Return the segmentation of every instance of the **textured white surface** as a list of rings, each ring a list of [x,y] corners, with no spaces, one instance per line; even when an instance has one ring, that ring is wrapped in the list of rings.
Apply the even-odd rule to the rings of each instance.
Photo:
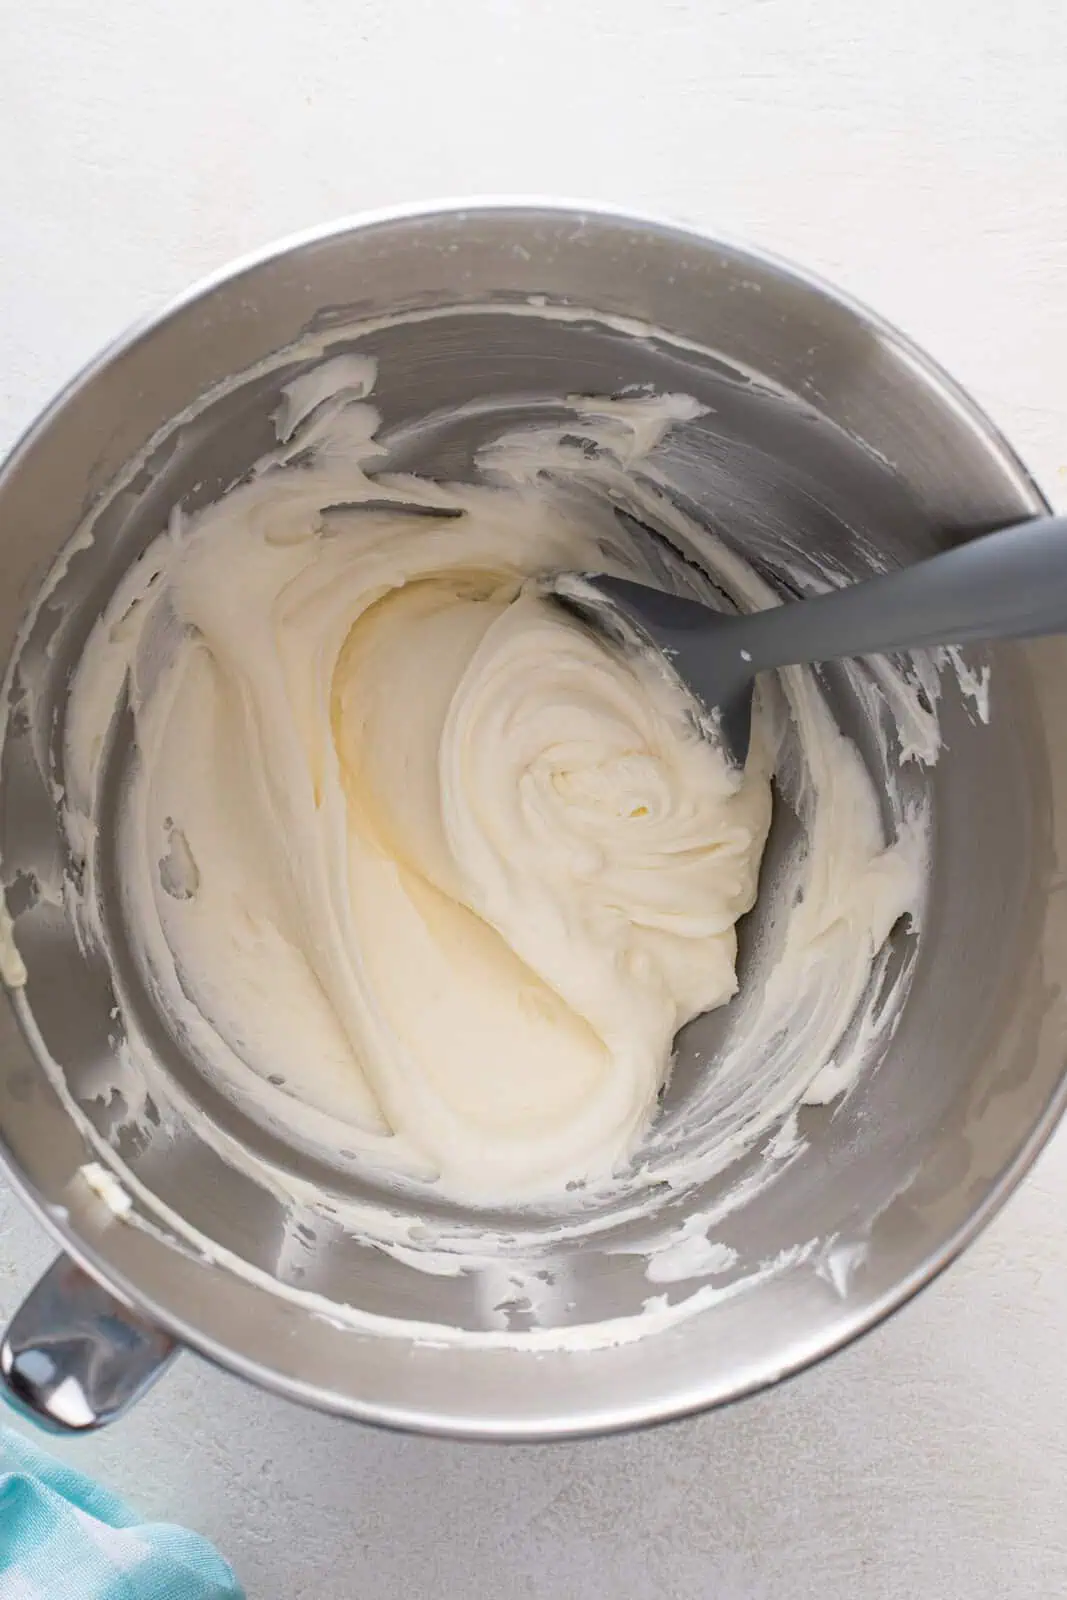
[[[451,191],[578,192],[716,227],[801,259],[880,308],[947,364],[1003,425],[1054,499],[1067,501],[1067,97],[1067,10],[1060,0],[903,0],[877,8],[836,0],[310,0],[191,0],[169,9],[138,0],[0,0],[0,448],[77,365],[119,327],[236,253],[346,210]],[[287,1407],[185,1358],[137,1412],[107,1436],[65,1448],[155,1514],[187,1521],[215,1537],[257,1597],[626,1600],[1046,1597],[1067,1593],[1067,1135],[1060,1135],[1020,1194],[963,1263],[881,1332],[785,1389],[719,1415],[639,1436],[585,1445],[504,1450],[380,1436]],[[50,1255],[48,1244],[15,1201],[0,1199],[0,1314],[7,1313]]]

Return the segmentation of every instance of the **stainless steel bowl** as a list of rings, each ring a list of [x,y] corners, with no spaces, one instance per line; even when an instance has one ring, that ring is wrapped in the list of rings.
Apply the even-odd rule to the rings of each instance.
[[[0,473],[0,655],[20,647],[8,694],[0,783],[0,868],[28,978],[0,1009],[0,1135],[11,1176],[67,1252],[14,1318],[0,1354],[0,1368],[22,1403],[59,1427],[90,1427],[119,1412],[182,1343],[264,1385],[335,1413],[464,1436],[545,1437],[620,1428],[731,1400],[806,1366],[870,1327],[928,1280],[971,1239],[1026,1171],[1065,1103],[1061,972],[1067,952],[1059,865],[1067,823],[1065,648],[1059,641],[996,651],[989,726],[976,725],[950,687],[941,705],[947,752],[928,779],[935,829],[931,899],[908,1001],[884,1058],[842,1104],[803,1112],[804,1154],[731,1219],[739,1283],[755,1263],[794,1249],[793,1264],[637,1341],[570,1349],[485,1339],[485,1286],[418,1272],[318,1220],[314,1245],[294,1267],[292,1206],[199,1140],[189,1120],[165,1138],[136,1134],[113,1092],[112,973],[76,941],[62,905],[38,890],[65,850],[46,776],[61,737],[68,674],[100,606],[175,503],[204,504],[266,449],[279,387],[308,360],[302,341],[343,347],[355,324],[397,311],[439,313],[380,327],[359,344],[382,358],[377,398],[387,428],[414,441],[411,465],[444,474],[469,461],[471,438],[419,433],[419,420],[466,402],[469,417],[488,396],[521,415],[537,397],[645,384],[693,393],[710,408],[693,433],[692,507],[772,572],[784,533],[848,571],[867,571],[872,550],[897,563],[1045,507],[1009,446],[953,383],[900,335],[829,289],[782,264],[692,233],[599,210],[519,202],[452,206],[360,218],[286,243],[215,278],[98,358],[42,416]],[[554,1262],[570,1285],[566,1319],[588,1327],[635,1316],[651,1291],[624,1224]],[[201,1080],[144,996],[141,1016],[179,1103],[194,1104],[237,1140],[328,1191],[356,1181],[320,1168],[281,1131],[259,1128]],[[153,1199],[119,1220],[81,1170],[109,1146]],[[683,1097],[713,1057],[721,1015],[686,1029],[670,1094]],[[18,630],[60,549],[80,526],[93,528],[25,638]],[[554,322],[536,316],[448,314],[465,304],[530,302],[597,312]],[[509,1237],[549,1220],[500,1216],[452,1220]],[[396,1331],[396,1320],[466,1329],[459,1343]],[[684,1201],[695,1211],[738,1173],[724,1173]],[[347,1304],[382,1321],[354,1327],[330,1310]],[[174,1218],[195,1227],[209,1248],[190,1250]],[[795,1248],[813,1237],[842,1248],[813,1256]],[[102,838],[98,866],[106,890],[110,855]],[[622,318],[674,336],[640,336]]]

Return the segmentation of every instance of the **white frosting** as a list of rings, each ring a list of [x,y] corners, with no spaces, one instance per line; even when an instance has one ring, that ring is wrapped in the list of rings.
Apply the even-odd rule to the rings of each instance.
[[[434,1179],[451,1195],[508,1202],[607,1177],[627,1160],[646,1129],[679,1027],[736,992],[734,922],[751,906],[770,813],[769,762],[761,739],[742,778],[694,725],[687,699],[656,661],[622,653],[525,582],[546,572],[603,565],[604,517],[525,485],[443,490],[409,482],[386,490],[407,508],[360,509],[383,498],[359,466],[373,456],[374,413],[357,403],[372,378],[365,362],[343,357],[288,391],[272,465],[186,526],[174,526],[141,565],[152,586],[93,642],[74,693],[70,739],[91,761],[114,679],[96,672],[98,647],[122,660],[135,640],[134,693],[141,766],[125,811],[121,868],[129,919],[178,1005],[195,1003],[197,1036],[217,1060],[220,1046],[263,1078],[282,1077],[304,1104],[346,1125],[348,1144],[399,1170]],[[603,403],[622,453],[648,454],[673,419],[696,409],[684,400]],[[314,465],[287,469],[288,454],[318,449]]]
[[[0,884],[0,979],[12,989],[24,986],[28,976],[26,966],[15,940],[13,921],[7,906],[3,886]]]
[[[66,732],[64,822],[82,877],[68,892],[84,941],[108,949],[92,871],[109,725],[127,696],[139,751],[122,804],[118,857],[125,916],[152,992],[207,1078],[252,1115],[298,1144],[397,1180],[405,1209],[329,1199],[235,1144],[162,1076],[132,1014],[122,1014],[124,1085],[142,1080],[255,1179],[425,1272],[484,1272],[491,1297],[496,1258],[521,1259],[526,1242],[418,1216],[420,1189],[491,1202],[557,1196],[562,1240],[648,1217],[758,1144],[760,1166],[679,1230],[650,1233],[644,1248],[653,1282],[729,1272],[733,1254],[714,1229],[802,1148],[792,1110],[846,1092],[895,1025],[911,974],[908,961],[888,980],[885,940],[895,920],[922,907],[927,827],[890,789],[895,834],[887,840],[871,775],[835,725],[812,675],[790,670],[758,699],[751,762],[742,782],[694,731],[680,688],[649,659],[616,653],[544,598],[529,578],[584,566],[642,574],[643,553],[614,517],[613,502],[697,544],[718,580],[744,608],[776,603],[756,573],[670,504],[670,427],[700,411],[686,397],[568,402],[573,418],[522,429],[480,452],[480,482],[462,487],[378,474],[372,362],[348,355],[325,362],[289,388],[276,420],[279,445],[240,486],[191,520],[179,514],[126,577],[91,635],[74,682]],[[795,810],[803,837],[783,870],[759,889],[770,916],[723,1046],[679,1117],[655,1117],[677,1027],[734,994],[735,920],[752,904],[775,764],[780,801]],[[937,724],[906,676],[885,662],[874,677],[845,669],[873,727],[907,758],[936,759]],[[729,1281],[690,1298],[694,1307],[740,1286]],[[562,1344],[583,1330],[547,1329]]]
[[[98,1162],[93,1161],[82,1165],[78,1170],[78,1175],[89,1189],[117,1219],[128,1216],[132,1208],[132,1199],[111,1171]]]

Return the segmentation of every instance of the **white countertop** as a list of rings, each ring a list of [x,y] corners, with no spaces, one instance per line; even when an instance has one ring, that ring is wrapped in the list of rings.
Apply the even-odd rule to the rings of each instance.
[[[277,235],[351,210],[434,195],[519,191],[598,197],[744,237],[816,268],[897,322],[953,371],[1005,429],[1054,501],[1067,505],[1067,10],[1061,0],[902,0],[880,7],[830,0],[193,0],[167,7],[144,0],[0,0],[0,450],[98,344],[204,272]],[[1067,1132],[1062,1133],[1000,1219],[949,1275],[862,1344],[777,1392],[697,1421],[606,1442],[550,1447],[466,1446],[383,1435],[303,1412],[184,1357],[140,1408],[108,1434],[63,1448],[157,1517],[187,1522],[214,1538],[257,1600],[422,1600],[927,1600],[1067,1594]],[[51,1255],[47,1241],[15,1200],[0,1193],[0,1317],[8,1313]]]

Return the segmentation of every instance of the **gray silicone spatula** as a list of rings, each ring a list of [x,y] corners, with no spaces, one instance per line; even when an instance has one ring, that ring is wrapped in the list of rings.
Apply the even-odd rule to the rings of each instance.
[[[1041,517],[980,537],[907,568],[859,582],[827,594],[744,615],[721,614],[700,603],[631,581],[597,573],[583,578],[667,655],[674,669],[707,710],[717,712],[723,743],[734,760],[743,766],[748,751],[755,675],[767,669],[934,646],[1028,637],[1067,631],[1067,517]],[[560,598],[573,607],[575,599],[567,592]]]

